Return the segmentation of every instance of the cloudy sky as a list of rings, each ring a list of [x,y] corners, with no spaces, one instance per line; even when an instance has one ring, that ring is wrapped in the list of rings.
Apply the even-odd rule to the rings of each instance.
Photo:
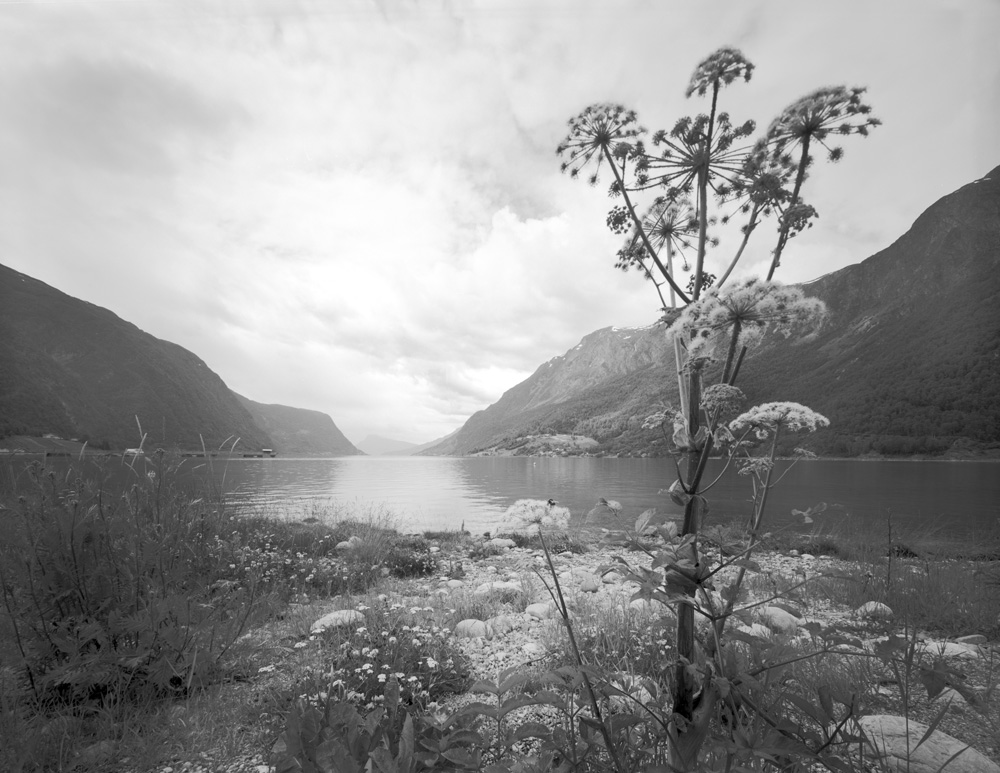
[[[634,108],[647,128],[670,128],[678,117],[706,109],[683,93],[694,65],[721,45],[737,46],[758,67],[752,81],[724,91],[724,109],[765,126],[783,106],[820,85],[863,85],[883,125],[866,140],[851,137],[841,164],[817,166],[804,193],[821,215],[816,227],[793,242],[778,278],[801,282],[864,259],[898,238],[927,205],[999,164],[1000,4],[994,0],[914,0],[845,2],[658,0],[126,0],[0,0],[0,262],[118,314],[140,328],[193,350],[235,390],[255,400],[322,410],[356,443],[370,432],[419,443],[451,432],[541,365],[599,327],[645,325],[657,318],[657,296],[642,280],[612,268],[618,241],[605,227],[606,192],[560,174],[555,150],[568,120],[590,103],[614,101]],[[760,271],[772,244],[762,237],[740,271]],[[726,242],[711,260],[723,263]]]

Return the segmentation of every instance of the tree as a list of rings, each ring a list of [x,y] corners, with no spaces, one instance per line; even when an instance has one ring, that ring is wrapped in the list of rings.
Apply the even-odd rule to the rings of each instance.
[[[826,420],[793,403],[769,403],[742,416],[730,429],[722,420],[742,394],[735,385],[745,355],[767,330],[788,335],[815,327],[823,319],[823,304],[772,280],[789,240],[809,226],[817,212],[801,198],[817,146],[826,149],[829,161],[839,161],[844,153],[831,139],[856,134],[865,137],[879,122],[863,99],[865,89],[841,87],[819,89],[789,105],[756,141],[754,121],[735,122],[718,104],[724,87],[751,80],[755,67],[738,50],[725,46],[702,60],[691,77],[685,94],[709,100],[708,112],[679,119],[671,129],[653,132],[649,148],[635,112],[615,104],[595,104],[569,121],[569,133],[557,149],[564,170],[576,178],[587,169],[587,180],[595,186],[605,165],[611,170],[609,228],[627,238],[616,259],[617,268],[639,270],[653,283],[674,341],[681,408],[660,418],[672,427],[672,447],[678,459],[678,479],[670,488],[672,499],[685,507],[680,543],[672,551],[667,575],[675,579],[666,590],[677,602],[677,656],[671,725],[671,764],[676,770],[693,770],[721,695],[715,664],[696,653],[693,596],[704,578],[698,543],[699,528],[708,509],[703,478],[712,449],[736,441],[733,430],[771,441],[771,463],[781,430],[788,430],[788,416],[812,415],[796,429],[814,429]],[[776,218],[776,242],[766,279],[752,278],[725,286],[752,236],[767,217]],[[711,226],[730,222],[742,217],[741,238],[720,279],[712,283],[706,275],[707,250],[720,242],[708,234]],[[749,462],[761,472],[762,497],[755,503],[754,530],[759,526],[770,482],[770,468],[763,462]],[[687,293],[680,288],[679,269],[690,273]],[[652,204],[641,210],[636,202],[652,194]],[[770,425],[746,417],[770,416]]]

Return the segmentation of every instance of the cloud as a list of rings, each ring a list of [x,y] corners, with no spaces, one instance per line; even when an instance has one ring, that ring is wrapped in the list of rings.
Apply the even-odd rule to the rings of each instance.
[[[554,151],[570,117],[592,102],[617,101],[635,107],[648,128],[670,127],[678,116],[706,109],[682,93],[694,65],[720,44],[738,44],[759,67],[751,84],[725,90],[724,102],[735,118],[754,117],[762,123],[796,97],[824,83],[864,83],[885,125],[866,141],[849,145],[843,164],[814,166],[805,196],[821,213],[815,228],[797,238],[782,270],[784,281],[802,281],[864,258],[892,241],[934,200],[990,168],[974,139],[997,121],[996,15],[986,3],[806,6],[783,3],[584,3],[562,0],[546,4],[258,0],[236,6],[213,3],[111,3],[5,7],[0,13],[0,100],[6,111],[0,127],[0,248],[9,264],[196,352],[234,388],[251,399],[324,410],[354,439],[372,432],[419,442],[448,433],[546,361],[601,326],[646,324],[657,317],[657,299],[647,282],[613,269],[618,240],[605,229],[607,179],[594,189],[560,175]],[[766,237],[752,246],[740,273],[766,263],[770,246]],[[710,257],[710,266],[724,265],[731,241]]]

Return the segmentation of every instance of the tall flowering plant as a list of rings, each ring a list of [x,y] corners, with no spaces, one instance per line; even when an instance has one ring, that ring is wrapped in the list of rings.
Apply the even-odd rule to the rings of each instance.
[[[751,79],[755,66],[737,49],[725,46],[698,63],[685,94],[707,100],[707,111],[678,119],[671,129],[648,133],[633,110],[614,104],[594,104],[569,121],[569,133],[557,149],[563,170],[596,186],[604,169],[611,171],[609,229],[626,237],[615,266],[640,271],[656,290],[674,347],[680,406],[648,418],[645,426],[663,427],[677,462],[678,479],[669,488],[670,497],[684,508],[683,523],[666,556],[658,558],[665,579],[659,595],[677,601],[677,646],[672,715],[669,723],[672,769],[695,770],[711,719],[721,704],[733,699],[718,679],[724,668],[719,646],[715,663],[695,646],[694,599],[710,577],[697,540],[707,509],[705,473],[709,457],[718,452],[740,457],[741,468],[756,481],[751,534],[760,526],[779,438],[791,432],[810,431],[828,423],[824,417],[794,403],[766,403],[741,414],[743,394],[736,385],[743,360],[767,335],[805,336],[823,324],[824,304],[774,280],[788,241],[810,225],[817,212],[801,195],[819,147],[833,163],[843,158],[843,149],[833,141],[852,135],[865,136],[879,124],[865,100],[864,88],[835,87],[819,89],[790,104],[757,139],[754,120],[738,121],[720,107],[723,89]],[[775,222],[775,242],[767,276],[729,281],[749,242],[768,218]],[[708,251],[723,242],[709,230],[732,223],[740,235],[731,257],[720,264],[721,278],[716,281],[707,268]],[[746,455],[749,444],[770,441],[770,451],[762,457]],[[715,620],[716,637],[721,634],[724,618]]]

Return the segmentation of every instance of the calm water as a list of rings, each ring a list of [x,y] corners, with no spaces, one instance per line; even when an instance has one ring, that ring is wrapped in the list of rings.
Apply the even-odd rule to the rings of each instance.
[[[214,471],[235,500],[256,505],[269,505],[294,517],[308,514],[331,502],[385,507],[397,514],[403,530],[466,528],[477,533],[489,529],[508,506],[519,498],[554,498],[581,519],[602,496],[622,503],[624,518],[631,522],[645,509],[653,507],[672,514],[681,511],[658,491],[670,485],[677,475],[671,459],[537,458],[348,457],[331,459],[237,459]],[[770,495],[769,523],[802,523],[790,514],[825,501],[830,507],[816,524],[848,515],[858,518],[883,520],[891,509],[894,523],[916,525],[952,525],[968,532],[995,526],[1000,518],[1000,464],[969,462],[874,462],[818,460],[797,463]],[[729,470],[708,494],[713,517],[745,516],[749,512],[750,480]]]
[[[659,492],[671,484],[677,475],[671,459],[364,457],[294,459],[294,458],[215,460],[211,467],[199,459],[185,459],[183,464],[193,479],[213,479],[232,501],[294,518],[321,514],[329,505],[340,505],[342,510],[386,509],[395,514],[401,530],[458,529],[462,523],[472,532],[490,530],[507,507],[520,498],[555,499],[581,520],[602,496],[622,503],[624,520],[631,525],[642,511],[652,507],[676,515],[681,511]],[[797,463],[769,495],[768,524],[804,524],[790,513],[826,502],[830,509],[814,521],[819,526],[847,516],[884,522],[890,509],[894,525],[951,526],[967,533],[996,527],[1000,518],[1000,464],[969,462],[875,462],[818,460]],[[708,494],[711,511],[708,520],[745,516],[749,513],[750,481],[729,470]],[[0,480],[16,479],[15,460],[0,460]],[[721,467],[710,465],[708,479],[713,479]]]

